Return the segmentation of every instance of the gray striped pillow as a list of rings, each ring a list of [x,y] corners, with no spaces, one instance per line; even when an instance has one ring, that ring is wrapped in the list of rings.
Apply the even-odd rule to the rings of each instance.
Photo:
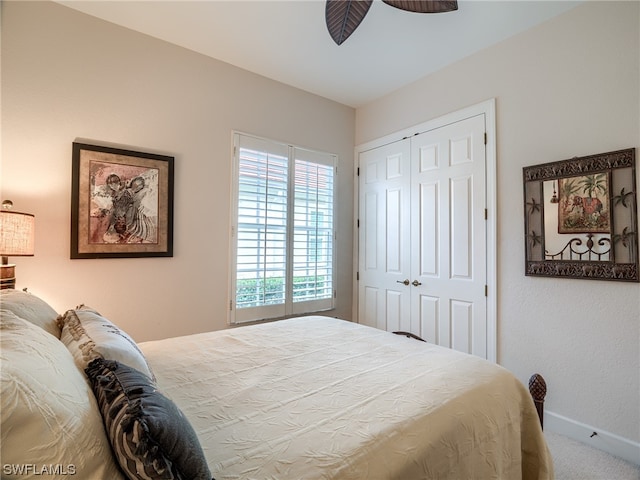
[[[152,381],[144,374],[133,368],[115,361],[104,360],[99,358],[91,362],[85,370],[90,381],[102,415],[106,431],[114,453],[123,471],[129,479],[144,480],[212,480],[200,443],[189,421],[174,403],[158,391]]]

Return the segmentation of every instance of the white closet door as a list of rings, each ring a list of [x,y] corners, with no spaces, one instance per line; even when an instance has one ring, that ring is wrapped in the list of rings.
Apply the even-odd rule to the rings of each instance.
[[[412,325],[411,331],[430,342],[487,358],[487,322],[485,289],[487,274],[486,258],[485,173],[484,115],[480,115],[411,137],[412,174],[411,179],[411,222],[413,230],[411,245],[411,282],[416,281],[411,297]]]
[[[410,330],[411,311],[409,279],[410,271],[410,143],[408,139],[361,153],[359,159],[359,246],[359,301],[360,323],[389,331]]]
[[[359,157],[359,257],[358,308],[360,323],[391,331],[403,330],[416,334],[430,342],[487,358],[487,300],[485,292],[487,281],[487,230],[485,217],[486,201],[485,115],[481,114],[361,153]]]

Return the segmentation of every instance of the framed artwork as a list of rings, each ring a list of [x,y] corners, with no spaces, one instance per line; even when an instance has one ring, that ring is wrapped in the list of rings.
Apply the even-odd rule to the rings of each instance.
[[[173,197],[174,157],[74,142],[72,160],[71,237],[71,259],[151,257],[173,257]]]
[[[559,192],[558,197],[558,233],[611,233],[611,223],[609,203],[610,182],[608,172],[558,179]]]
[[[525,275],[562,278],[640,282],[640,258],[638,244],[637,188],[635,162],[636,147],[618,150],[523,167],[525,246]]]

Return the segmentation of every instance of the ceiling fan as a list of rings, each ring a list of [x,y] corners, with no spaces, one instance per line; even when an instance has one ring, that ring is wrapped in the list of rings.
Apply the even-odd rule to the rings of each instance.
[[[339,46],[350,36],[363,20],[374,0],[326,0],[325,16],[326,22],[330,35]],[[421,13],[439,13],[457,10],[457,0],[381,0],[386,4],[405,11]]]

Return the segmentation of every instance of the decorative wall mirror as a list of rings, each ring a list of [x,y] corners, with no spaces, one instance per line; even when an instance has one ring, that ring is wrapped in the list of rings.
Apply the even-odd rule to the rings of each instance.
[[[524,186],[526,275],[639,282],[637,204],[635,166],[635,149],[621,150],[527,167],[523,169]]]

